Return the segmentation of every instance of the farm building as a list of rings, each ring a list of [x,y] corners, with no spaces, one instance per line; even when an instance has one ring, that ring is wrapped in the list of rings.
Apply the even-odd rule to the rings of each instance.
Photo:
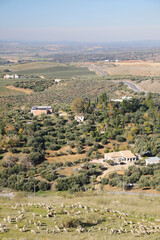
[[[123,102],[124,100],[127,101],[131,101],[132,99],[132,97],[127,96],[123,96],[122,99],[111,99],[111,101],[116,102]]]
[[[132,97],[127,96],[123,96],[122,99],[123,100],[129,101],[132,100]]]
[[[62,80],[61,79],[57,79],[56,77],[55,82],[58,83]]]
[[[84,116],[82,115],[77,115],[76,117],[75,115],[75,120],[78,122],[84,122]]]
[[[125,151],[113,152],[109,153],[105,153],[104,156],[105,160],[111,160],[115,162],[124,162],[122,161],[128,162],[132,162],[137,160],[137,157],[129,150],[123,150]]]
[[[146,159],[145,158],[146,164],[146,165],[153,164],[155,164],[160,163],[160,158],[156,157],[150,157]]]
[[[49,114],[53,113],[53,109],[49,106],[33,106],[31,110],[31,113],[35,116],[37,116],[43,114]]]
[[[4,75],[4,77],[2,78],[9,79],[18,79],[20,77],[16,74],[12,74],[14,75]]]

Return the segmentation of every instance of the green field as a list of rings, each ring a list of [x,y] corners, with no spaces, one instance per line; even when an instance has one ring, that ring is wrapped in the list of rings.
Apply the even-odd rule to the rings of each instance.
[[[24,70],[16,71],[17,74],[27,74],[28,76],[34,74],[41,76],[42,75],[46,78],[65,78],[65,79],[78,76],[91,75],[95,75],[95,73],[90,71],[86,68],[70,66],[55,66],[53,67],[49,67],[36,69]]]
[[[145,239],[158,240],[159,238],[160,227],[159,212],[159,204],[160,198],[158,197],[131,196],[108,194],[105,192],[94,192],[78,193],[74,195],[67,194],[59,195],[50,192],[49,194],[46,193],[38,195],[36,197],[26,198],[21,194],[17,194],[12,200],[0,198],[0,222],[2,227],[7,232],[0,233],[0,239],[49,239],[72,239],[76,240],[83,239],[91,239],[95,240],[100,239],[109,239],[132,240],[137,238],[140,239]],[[47,217],[48,212],[51,216]],[[115,234],[111,232],[115,230]],[[80,229],[80,234],[78,229]]]
[[[5,69],[8,69],[11,71],[9,74],[13,73],[26,75],[29,78],[21,79],[0,79],[0,96],[5,96],[5,100],[0,101],[2,102],[17,103],[25,104],[27,103],[33,105],[45,104],[66,103],[66,104],[70,103],[77,97],[89,98],[93,100],[95,99],[95,96],[99,95],[101,92],[106,91],[110,97],[117,89],[118,84],[114,83],[110,83],[108,80],[103,77],[99,77],[93,72],[84,67],[76,67],[74,66],[47,62],[49,63],[35,62],[37,63],[16,64],[9,66],[5,66]],[[20,91],[17,89],[7,89],[6,86],[8,85],[12,86],[14,82],[24,81],[28,81],[30,80],[35,81],[39,81],[41,80],[46,81],[50,79],[54,79],[59,78],[63,80],[60,83],[56,84],[41,92],[32,92],[31,95],[28,95],[24,92]],[[1,71],[4,70],[4,66],[1,66]],[[38,76],[43,76],[44,78],[43,80]],[[19,98],[15,97],[19,95]],[[3,74],[3,72],[0,73]]]
[[[23,74],[29,76],[34,74],[39,76],[43,75],[46,78],[69,78],[78,76],[91,75],[95,75],[95,73],[90,71],[89,71],[87,67],[77,67],[70,65],[59,64],[51,63],[42,63],[37,62],[38,63],[14,64],[16,65],[14,65],[2,67],[0,69],[2,72],[4,69],[8,69],[12,72],[10,73]]]
[[[95,76],[95,73],[90,71],[86,68],[82,67],[77,67],[69,65],[58,64],[52,63],[42,63],[40,62],[35,63],[18,64],[10,65],[0,66],[1,75],[5,74],[5,73],[4,71],[3,73],[4,69],[8,69],[12,72],[6,73],[6,74],[19,74],[26,75],[27,78],[23,79],[6,79],[0,78],[0,96],[22,95],[26,94],[22,92],[21,91],[8,89],[5,87],[8,85],[13,85],[14,82],[24,81],[28,81],[32,78],[35,82],[41,79],[40,76],[44,76],[44,80],[59,78],[62,79],[69,80],[73,78],[83,77],[87,78],[87,79]]]

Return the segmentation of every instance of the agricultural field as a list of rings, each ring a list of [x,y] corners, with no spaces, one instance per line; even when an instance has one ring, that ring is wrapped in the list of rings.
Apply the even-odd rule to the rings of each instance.
[[[88,70],[87,68],[77,67],[74,66],[61,64],[41,62],[38,62],[34,63],[14,64],[10,65],[0,66],[0,73],[1,77],[5,74],[10,74],[8,75],[17,74],[25,76],[21,79],[6,79],[0,78],[0,96],[4,96],[25,95],[30,94],[34,88],[34,82],[37,87],[36,88],[36,92],[38,88],[43,91],[49,85],[50,87],[51,83],[48,84],[48,82],[53,80],[56,78],[60,78],[60,79],[69,81],[73,78],[85,77],[87,79],[92,77],[93,76],[94,78],[95,73]],[[17,85],[21,82],[24,83],[23,85],[29,86],[29,89],[26,88],[24,89]],[[3,71],[7,68],[10,72],[7,73]]]
[[[96,63],[92,64],[90,63],[82,64],[87,66],[90,70],[94,71],[99,75],[106,75],[109,80],[109,77],[112,81],[113,77],[117,76],[117,80],[118,80],[118,76],[123,82],[123,78],[128,81],[133,81],[132,78],[136,78],[137,79],[136,84],[142,91],[148,91],[159,93],[160,91],[160,64],[159,62],[147,61],[120,61],[116,63],[112,62],[107,63],[101,62]]]
[[[158,240],[160,231],[159,206],[160,197],[132,196],[111,194],[106,192],[94,192],[80,192],[76,194],[62,193],[62,194],[42,192],[34,196],[33,194],[28,197],[21,193],[15,193],[14,199],[0,198],[0,238],[3,239],[55,239],[72,239],[76,240],[83,239],[91,239],[95,240],[100,239],[127,239],[132,240],[136,238],[141,239],[145,239]]]
[[[12,87],[14,86],[12,86],[15,81],[16,83],[16,80],[5,79],[5,80],[1,78],[0,79],[0,96],[15,96],[20,95],[24,94],[22,95],[27,94],[23,91],[21,90],[23,89],[16,89]]]
[[[25,77],[21,79],[0,79],[0,97],[2,97],[1,103],[6,102],[13,104],[13,103],[19,103],[24,104],[28,103],[29,105],[33,104],[36,105],[40,104],[45,105],[51,104],[60,103],[70,104],[76,97],[80,97],[94,99],[99,94],[103,91],[107,92],[109,96],[115,96],[122,95],[126,93],[127,88],[124,87],[124,91],[118,91],[118,83],[109,82],[108,80],[103,77],[97,76],[95,72],[90,70],[86,67],[68,65],[46,62],[38,62],[34,63],[16,64],[1,66],[1,71],[5,69],[12,71],[7,74],[19,74]],[[57,78],[61,79],[60,83],[55,84],[53,80]],[[1,72],[1,76],[7,73]]]
[[[10,74],[14,73],[19,74],[30,76],[34,75],[34,74],[39,76],[43,75],[44,77],[48,79],[52,78],[69,78],[78,76],[89,75],[94,75],[94,72],[89,71],[87,68],[77,67],[73,66],[69,64],[59,64],[47,62],[38,62],[34,63],[35,62],[31,63],[17,64],[1,66],[0,69],[0,71],[4,72],[2,71],[5,69],[9,69],[10,71],[9,75]]]
[[[143,81],[137,84],[137,86],[144,90],[145,91],[151,91],[156,93],[160,93],[160,81],[156,80],[152,81],[154,80],[145,80],[147,81]]]
[[[142,61],[138,60],[140,61],[128,61],[110,62],[106,63],[102,62],[95,63],[93,64],[107,74],[112,76],[113,75],[123,75],[148,76],[160,76],[160,64],[159,62],[147,61]],[[86,65],[88,65],[87,62]],[[90,66],[92,66],[91,64]]]

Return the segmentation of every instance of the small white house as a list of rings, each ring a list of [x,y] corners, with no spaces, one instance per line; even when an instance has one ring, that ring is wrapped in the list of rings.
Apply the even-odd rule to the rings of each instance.
[[[111,101],[116,102],[122,102],[124,100],[120,99],[111,99]]]
[[[18,79],[20,77],[16,74],[12,74],[14,75],[4,75],[4,77],[2,78],[9,79]]]
[[[104,159],[107,160],[111,160],[115,162],[133,162],[137,160],[137,156],[136,156],[129,150],[125,150],[123,151],[116,152],[106,153],[104,155]]]
[[[146,163],[146,165],[152,164],[156,164],[160,163],[160,158],[156,157],[150,157],[145,159]]]
[[[62,80],[61,79],[57,79],[56,77],[55,82],[58,83]]]
[[[122,99],[123,100],[127,100],[128,101],[132,100],[132,97],[127,96],[123,96]]]
[[[133,100],[132,99],[132,97],[127,96],[123,96],[122,99],[111,99],[111,101],[116,102],[123,102],[124,100],[129,101]]]
[[[76,117],[75,115],[75,120],[78,122],[84,122],[84,116],[82,115],[77,115]]]

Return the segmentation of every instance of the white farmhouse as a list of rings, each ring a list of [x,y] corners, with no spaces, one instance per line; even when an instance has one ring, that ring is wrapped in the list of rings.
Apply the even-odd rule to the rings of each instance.
[[[4,75],[4,77],[2,78],[9,79],[18,79],[20,77],[16,74],[12,74],[14,75]]]
[[[62,79],[57,79],[56,77],[55,82],[59,83],[61,80]]]
[[[76,121],[79,122],[84,122],[84,116],[82,115],[76,115],[75,118]]]
[[[111,160],[115,162],[133,162],[137,160],[137,157],[129,150],[123,150],[125,151],[113,152],[109,153],[105,153],[104,156],[105,160]]]

